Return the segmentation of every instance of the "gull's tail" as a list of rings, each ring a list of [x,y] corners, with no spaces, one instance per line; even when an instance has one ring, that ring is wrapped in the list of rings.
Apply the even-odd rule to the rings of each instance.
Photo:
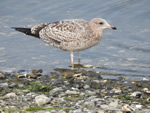
[[[27,35],[33,36],[39,38],[39,35],[38,34],[34,34],[31,32],[31,28],[27,28],[19,27],[11,27],[11,28],[16,30],[17,31],[21,32]]]

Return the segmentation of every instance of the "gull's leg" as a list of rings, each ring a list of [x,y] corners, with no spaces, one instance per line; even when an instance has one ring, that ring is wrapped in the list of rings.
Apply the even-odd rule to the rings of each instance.
[[[71,62],[72,66],[72,71],[74,68],[74,58],[73,51],[70,51]]]
[[[78,52],[78,64],[80,64],[80,52],[78,50],[77,54]]]

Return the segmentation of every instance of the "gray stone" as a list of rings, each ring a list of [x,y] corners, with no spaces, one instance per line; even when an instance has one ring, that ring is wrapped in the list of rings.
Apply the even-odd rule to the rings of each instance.
[[[60,110],[56,113],[67,113],[65,111],[61,110]]]
[[[91,87],[89,85],[85,85],[84,88],[85,89],[87,89]]]
[[[38,111],[34,112],[35,113],[51,113],[51,112],[43,110]]]
[[[55,93],[63,90],[62,87],[57,87],[53,89],[52,88],[51,93]]]
[[[9,85],[9,88],[13,88],[17,86],[17,84],[15,83],[13,83]]]
[[[19,84],[18,86],[19,88],[23,88],[25,86],[23,84]]]
[[[87,90],[84,92],[88,95],[95,95],[97,93],[94,91]]]

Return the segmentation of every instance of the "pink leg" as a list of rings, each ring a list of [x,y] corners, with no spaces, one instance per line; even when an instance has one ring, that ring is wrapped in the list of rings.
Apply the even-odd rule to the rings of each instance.
[[[74,68],[74,58],[73,51],[70,51],[71,62],[72,66],[72,71]]]
[[[78,50],[78,64],[80,64],[80,52]]]

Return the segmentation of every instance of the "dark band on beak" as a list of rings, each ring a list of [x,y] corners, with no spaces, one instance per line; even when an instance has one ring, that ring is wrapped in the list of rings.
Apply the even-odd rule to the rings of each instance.
[[[112,29],[116,30],[117,28],[114,26],[112,26]]]

